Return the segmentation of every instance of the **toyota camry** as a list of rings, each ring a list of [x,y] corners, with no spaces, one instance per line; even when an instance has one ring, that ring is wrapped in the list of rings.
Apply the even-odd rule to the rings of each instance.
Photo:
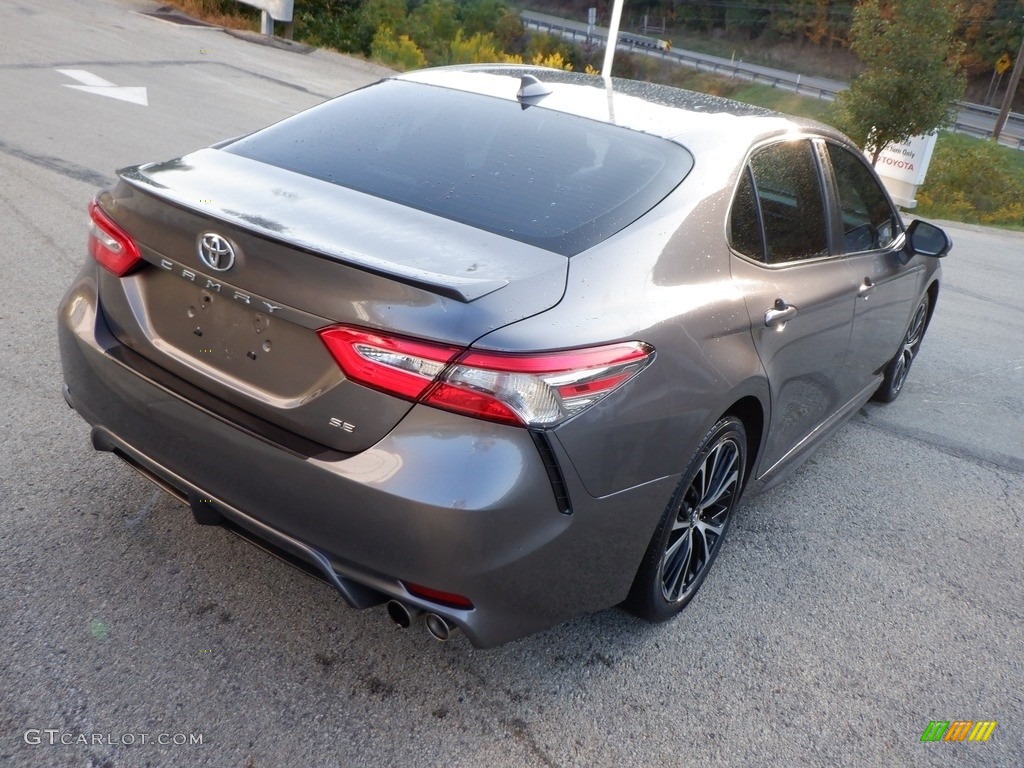
[[[937,303],[941,258],[952,245],[943,230],[919,220],[906,225],[862,153],[845,136],[823,125],[676,88],[534,68],[479,66],[418,71],[385,79],[247,135],[171,160],[126,168],[90,205],[89,257],[58,308],[65,399],[91,426],[92,446],[115,455],[190,507],[198,523],[224,526],[327,581],[356,609],[380,605],[402,627],[421,622],[439,640],[460,628],[478,647],[494,646],[589,612],[621,605],[649,622],[670,619],[694,597],[721,548],[740,499],[780,481],[870,397],[887,403],[899,396]]]

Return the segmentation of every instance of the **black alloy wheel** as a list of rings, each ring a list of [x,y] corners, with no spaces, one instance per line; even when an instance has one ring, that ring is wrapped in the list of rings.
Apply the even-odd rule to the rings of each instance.
[[[747,442],[743,424],[737,417],[729,416],[719,421],[702,440],[660,522],[623,607],[638,616],[652,622],[660,622],[672,618],[688,604],[702,584],[720,549],[744,484]]]
[[[910,325],[897,353],[885,368],[883,381],[873,396],[874,400],[884,403],[891,403],[900,395],[911,366],[920,348],[926,330],[929,305],[929,297],[926,292],[912,319]]]

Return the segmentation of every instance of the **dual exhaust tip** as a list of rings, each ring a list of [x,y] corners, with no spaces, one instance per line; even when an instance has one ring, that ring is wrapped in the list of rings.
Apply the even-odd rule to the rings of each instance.
[[[409,628],[420,616],[424,616],[424,622],[428,632],[432,637],[441,642],[448,640],[457,627],[447,619],[433,612],[425,612],[419,609],[410,607],[397,600],[390,600],[386,606],[389,617],[399,626],[403,628]]]

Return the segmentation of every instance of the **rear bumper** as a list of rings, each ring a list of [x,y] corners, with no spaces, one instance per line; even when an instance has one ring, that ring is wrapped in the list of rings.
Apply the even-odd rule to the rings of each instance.
[[[529,432],[417,406],[378,444],[358,454],[342,454],[288,433],[260,429],[223,402],[219,408],[199,391],[120,345],[105,326],[91,272],[87,269],[66,295],[59,309],[59,334],[67,400],[92,427],[95,448],[116,453],[178,497],[196,505],[209,505],[232,525],[310,565],[339,590],[351,606],[362,608],[389,598],[441,614],[463,629],[475,646],[493,646],[558,623],[577,614],[612,606],[625,597],[674,479],[668,478],[599,500],[588,495],[562,456],[566,490],[573,502],[573,515],[561,514],[545,465]],[[475,608],[459,611],[409,595],[401,580],[470,597]]]

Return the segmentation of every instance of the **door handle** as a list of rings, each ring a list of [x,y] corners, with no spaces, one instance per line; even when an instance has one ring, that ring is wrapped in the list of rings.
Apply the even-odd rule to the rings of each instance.
[[[876,285],[871,279],[870,277],[865,277],[863,282],[858,289],[858,296],[866,299],[874,292]]]
[[[768,327],[774,327],[780,330],[784,327],[786,323],[796,315],[798,310],[795,306],[787,304],[782,298],[777,298],[773,308],[766,311],[764,318],[765,325]]]

